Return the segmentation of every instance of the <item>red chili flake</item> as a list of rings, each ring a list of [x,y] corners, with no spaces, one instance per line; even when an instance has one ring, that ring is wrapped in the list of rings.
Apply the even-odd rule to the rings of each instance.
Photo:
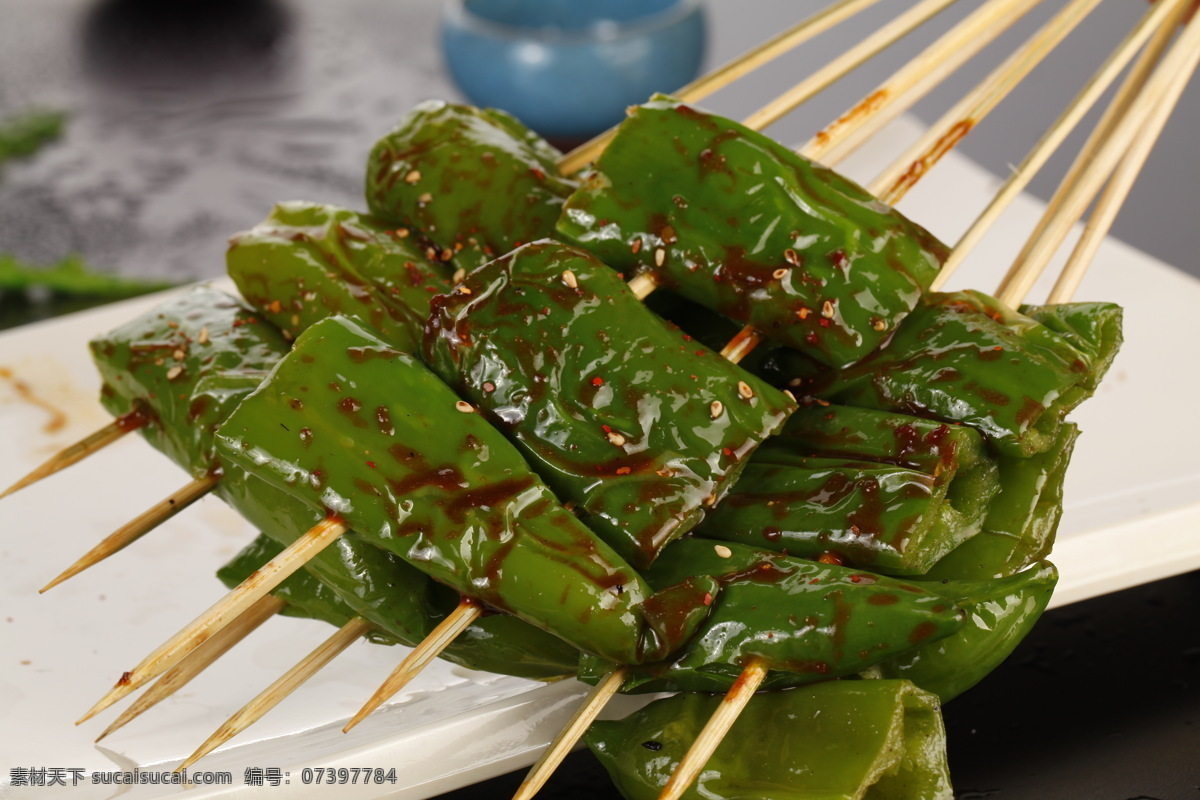
[[[496,387],[492,382],[488,381],[483,384],[483,389],[488,392],[494,391]]]
[[[602,429],[606,434],[611,432],[612,430],[609,425],[603,424],[601,426]]]
[[[591,379],[591,385],[598,387],[604,385],[604,379],[598,376]]]
[[[722,450],[724,456],[730,457],[734,455],[733,451],[730,448],[726,447]]]
[[[852,575],[851,574],[850,579],[852,583],[857,583],[861,582],[861,577],[857,575]]]
[[[814,332],[810,332],[805,336],[805,341],[810,344],[815,345],[819,343],[819,336]]]
[[[631,468],[627,466],[616,469],[616,475],[627,475],[631,473]]]
[[[707,607],[711,605],[713,601],[713,597],[711,593],[706,592],[703,597],[703,605]]]
[[[821,318],[818,323],[822,328],[826,328],[830,327],[831,323],[829,319],[825,318]]]
[[[686,341],[693,341],[693,337],[689,335],[685,334],[683,334],[683,339]]]
[[[531,171],[534,176],[540,181],[545,180],[545,173],[539,168],[532,168]]]
[[[806,307],[801,307],[797,312],[797,316],[802,320],[806,320],[812,311]]]
[[[695,355],[698,356],[703,356],[706,354],[706,350],[699,349],[695,351]]]
[[[377,465],[372,461],[367,461],[366,464],[368,467],[372,469],[376,469]]]

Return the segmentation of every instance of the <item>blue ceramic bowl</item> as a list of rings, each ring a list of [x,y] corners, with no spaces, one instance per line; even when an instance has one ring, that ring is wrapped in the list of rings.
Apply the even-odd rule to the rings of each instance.
[[[620,121],[627,106],[645,101],[654,91],[671,92],[691,81],[698,73],[705,45],[705,20],[701,0],[446,0],[441,36],[444,55],[453,78],[474,105],[503,108],[546,137],[565,139],[589,137]]]

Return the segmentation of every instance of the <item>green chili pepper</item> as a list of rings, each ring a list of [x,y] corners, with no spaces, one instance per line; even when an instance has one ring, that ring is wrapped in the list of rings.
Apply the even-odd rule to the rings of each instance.
[[[1049,326],[1012,310],[980,292],[967,292],[930,294],[885,347],[840,374],[828,376],[807,389],[816,395],[851,405],[892,409],[970,425],[982,431],[999,453],[1024,457],[1051,447],[1064,416],[1088,395],[1093,359]],[[1112,316],[1114,306],[1104,306],[1106,316]]]
[[[557,227],[564,239],[593,251],[610,266],[629,274],[649,270],[659,283],[759,330],[837,369],[857,361],[880,345],[917,303],[949,252],[927,232],[843,177],[734,122],[661,96],[631,111],[583,184],[567,201]]]
[[[922,575],[939,559],[980,531],[989,502],[999,488],[995,463],[985,455],[982,437],[975,430],[895,413],[833,405],[812,405],[800,409],[786,424],[783,435],[764,445],[752,458],[732,495],[697,528],[697,536],[740,542],[811,558],[828,554],[842,563],[890,575]]]
[[[552,235],[563,201],[576,185],[559,175],[556,163],[560,153],[506,112],[435,101],[419,104],[398,126],[375,145],[368,160],[365,195],[370,212],[395,224],[408,226],[424,247],[432,248],[434,256],[470,270],[522,244]]]
[[[288,494],[215,457],[211,434],[233,407],[255,388],[288,347],[279,334],[225,293],[202,287],[163,305],[92,343],[93,355],[105,381],[102,400],[111,413],[122,415],[135,408],[156,419],[141,430],[148,440],[196,477],[222,471],[216,493],[275,541],[286,546],[323,516]],[[457,594],[431,582],[423,573],[350,532],[309,560],[306,568],[334,591],[356,613],[399,642],[415,646],[457,603]],[[579,654],[555,637],[516,619],[490,615],[478,621],[444,653],[446,658],[467,667],[534,678],[556,677],[573,671]],[[181,361],[174,358],[176,351],[185,353]]]
[[[1066,423],[1059,428],[1054,444],[1049,449],[1028,458],[1001,455],[998,459],[1000,491],[989,507],[981,532],[965,542],[934,565],[925,577],[932,579],[978,579],[1011,576],[1050,554],[1062,510],[1062,490],[1066,471],[1079,431],[1073,423]]]
[[[585,513],[584,521],[635,566],[648,565],[666,544],[688,531],[729,490],[753,449],[779,428],[795,406],[786,396],[669,326],[645,309],[616,273],[582,250],[545,240],[522,247],[471,274],[453,293],[435,298],[426,336],[426,360],[442,378],[483,409],[487,418],[507,434],[560,497],[571,500]]]
[[[392,348],[351,320],[333,317],[319,322],[302,335],[268,380],[236,409],[218,434],[218,446],[225,457],[316,508],[342,517],[372,543],[391,551],[458,592],[538,625],[576,646],[625,663],[661,659],[691,633],[672,624],[711,593],[711,581],[684,585],[653,597],[638,574],[561,507],[507,441],[415,359]]]
[[[644,575],[652,587],[674,585],[693,576],[714,576],[721,587],[707,618],[686,645],[667,661],[633,667],[621,690],[628,692],[667,691],[725,691],[734,683],[750,656],[759,658],[771,670],[763,684],[765,689],[783,688],[852,674],[956,632],[965,623],[961,608],[968,598],[950,601],[943,595],[956,594],[956,586],[940,593],[908,582],[843,567],[813,562],[739,545],[718,545],[698,539],[684,539],[672,544]],[[580,679],[590,682],[611,667],[585,656],[580,663]]]
[[[102,377],[101,402],[109,412],[118,417],[133,412],[153,417],[155,422],[140,429],[150,443],[196,477],[203,477],[218,469],[212,435],[238,402],[264,379],[269,368],[288,347],[278,331],[227,294],[208,287],[198,287],[90,343],[93,359]]]
[[[947,800],[952,796],[946,756],[945,735],[937,698],[905,681],[833,681],[783,692],[754,695],[693,785],[683,796],[687,800]],[[695,694],[681,694],[654,702],[622,720],[595,722],[584,739],[608,772],[622,795],[630,800],[655,800],[722,698]]]
[[[312,324],[334,313],[360,319],[380,332],[398,348],[412,353],[418,350],[431,296],[450,289],[450,267],[429,261],[408,232],[392,230],[368,216],[333,206],[294,202],[277,204],[268,218],[254,228],[232,238],[227,257],[228,272],[247,301],[256,308],[291,340]]]
[[[956,599],[962,592],[971,598],[966,625],[950,635],[875,666],[867,673],[875,677],[908,679],[924,690],[937,694],[943,702],[949,701],[976,684],[1006,659],[1037,622],[1049,602],[1058,578],[1057,569],[1047,561],[1007,579],[977,581],[919,582],[914,584],[947,594],[947,599]]]

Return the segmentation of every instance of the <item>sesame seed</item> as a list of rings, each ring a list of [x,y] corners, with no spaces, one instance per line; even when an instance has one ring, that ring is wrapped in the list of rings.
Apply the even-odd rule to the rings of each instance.
[[[459,412],[466,413],[473,413],[475,410],[471,404],[461,400],[456,402],[455,407]]]
[[[417,170],[411,170],[405,177],[405,181],[410,184],[414,184],[419,181],[421,177],[421,173]]]
[[[455,284],[460,283],[464,280],[466,276],[466,272],[465,268],[459,268],[453,273],[452,280]]]
[[[185,352],[181,349],[176,349],[172,355],[173,359],[177,361],[182,361],[186,356]]]
[[[654,257],[655,262],[656,266],[661,267],[665,261],[666,253],[664,249],[660,247],[656,249]]]
[[[882,331],[886,330],[887,326],[886,322],[881,319],[877,319],[872,323],[872,327],[877,331],[883,332]]]
[[[200,344],[207,344],[209,341],[209,330],[207,326],[203,326],[200,331],[197,338],[197,342]]]
[[[641,239],[635,239],[631,245],[631,252],[636,255],[640,250],[642,246],[642,242]]]
[[[714,552],[720,557],[726,559],[732,557],[732,550],[726,546],[718,544],[714,546]]]
[[[453,252],[449,249],[447,249],[442,252],[440,256],[440,260],[444,262],[450,260],[453,256]]]
[[[565,270],[562,274],[563,282],[569,287],[573,289],[578,288],[578,282],[574,273],[570,270]]]
[[[400,228],[395,231],[396,235],[400,238],[407,238],[410,234],[410,230],[406,228]]]
[[[472,292],[469,288],[462,284],[461,284],[456,287],[456,291],[461,294],[466,295],[472,295]]]
[[[431,202],[433,198],[431,193],[427,192],[422,194],[418,198],[418,202],[425,204]]]
[[[710,415],[713,419],[717,419],[722,415],[724,407],[720,401],[713,401],[710,405]]]
[[[615,446],[622,447],[626,444],[626,438],[621,434],[611,430],[607,435],[608,440]]]
[[[789,389],[784,389],[782,393],[794,402],[798,402],[796,397]]]
[[[744,381],[738,381],[738,391],[740,396],[745,399],[749,399],[753,398],[755,394],[751,386]]]
[[[780,280],[787,276],[789,270],[785,268],[781,268],[773,271],[773,277]]]
[[[825,300],[822,305],[822,316],[826,318],[833,318],[834,314],[834,307],[832,301],[828,300]]]
[[[294,314],[291,318],[291,325],[296,326],[300,324],[300,318],[298,314]]]
[[[785,260],[792,265],[799,265],[800,261],[800,257],[794,249],[789,248],[784,251]]]
[[[180,376],[183,371],[183,367],[176,365],[171,368],[167,371],[166,376],[168,380],[174,380]]]

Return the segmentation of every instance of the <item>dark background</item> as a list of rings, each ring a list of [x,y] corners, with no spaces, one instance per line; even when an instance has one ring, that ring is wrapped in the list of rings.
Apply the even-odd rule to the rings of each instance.
[[[160,3],[146,0],[5,0],[0,11],[0,120],[36,107],[69,111],[67,135],[31,160],[7,164],[0,175],[0,250],[42,264],[79,252],[93,265],[124,274],[185,279],[220,275],[226,237],[259,221],[277,199],[306,199],[361,207],[361,175],[368,146],[410,106],[427,97],[456,97],[436,54],[437,3],[430,0],[257,0]],[[1200,576],[1192,574],[1056,610],[986,684],[946,707],[952,769],[960,798],[1170,800],[1200,797],[1200,695],[1195,684],[1200,664]],[[964,145],[965,152],[1000,174],[1018,159],[1112,44],[1143,10],[1140,0],[1111,0]],[[1198,275],[1192,242],[1200,161],[1194,156],[1200,92],[1192,86],[1115,228],[1118,237]],[[705,103],[734,117],[752,110],[880,22],[868,14]],[[818,7],[794,0],[712,0],[710,64],[720,63]],[[783,141],[801,141],[977,3],[965,0],[946,17],[771,130]],[[571,756],[543,797],[608,798],[616,794],[588,753]],[[927,122],[1001,57],[995,47],[916,110]],[[454,799],[507,797],[520,779],[516,774],[445,796]],[[1011,46],[1062,4],[1051,0],[1001,41]],[[1060,157],[1032,188],[1044,198],[1065,165]],[[881,7],[894,14],[895,0]]]

